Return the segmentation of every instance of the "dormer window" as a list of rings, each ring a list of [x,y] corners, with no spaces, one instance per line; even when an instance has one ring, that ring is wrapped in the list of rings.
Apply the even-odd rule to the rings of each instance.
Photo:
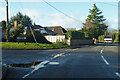
[[[54,29],[53,27],[52,31],[56,30]]]

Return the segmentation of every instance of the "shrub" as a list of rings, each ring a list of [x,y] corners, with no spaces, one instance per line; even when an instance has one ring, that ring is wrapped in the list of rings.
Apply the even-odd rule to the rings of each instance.
[[[74,31],[67,31],[69,32],[65,33],[66,37],[66,39],[70,38],[75,39],[79,39],[83,40],[88,39],[92,39],[92,36],[87,32]]]
[[[119,34],[116,33],[115,37],[114,42],[119,42]]]
[[[102,35],[98,37],[99,42],[103,42],[104,40],[104,35]]]

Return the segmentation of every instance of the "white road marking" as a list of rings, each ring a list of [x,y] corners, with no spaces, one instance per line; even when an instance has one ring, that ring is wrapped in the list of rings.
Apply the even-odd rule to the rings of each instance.
[[[103,53],[104,47],[101,49],[101,53]]]
[[[61,53],[56,55],[52,58],[50,59],[56,58],[63,55],[64,54],[66,53]]]
[[[101,53],[103,53],[103,50],[101,50]]]
[[[120,74],[118,72],[114,73],[119,77],[120,77]]]
[[[49,62],[50,65],[58,65],[60,63],[58,62]]]
[[[42,62],[33,68],[36,68],[34,69],[29,73],[23,76],[22,78],[25,78],[40,68],[44,67],[45,64],[49,63],[49,61],[44,61]]]
[[[104,61],[108,66],[109,64],[106,59],[102,56],[101,56]]]

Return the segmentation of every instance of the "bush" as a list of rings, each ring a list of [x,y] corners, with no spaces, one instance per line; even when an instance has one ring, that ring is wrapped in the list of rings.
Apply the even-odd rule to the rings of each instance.
[[[98,37],[99,42],[104,42],[104,35],[102,35]]]
[[[115,36],[114,42],[119,42],[119,34],[116,33]]]
[[[17,37],[21,36],[23,32],[23,26],[20,25],[16,27],[18,28],[14,30],[15,31],[10,32],[10,42],[16,42],[17,41]]]
[[[91,33],[85,32],[84,31],[85,37],[85,39],[92,39],[92,35],[89,34]]]
[[[119,34],[118,33],[114,33],[113,32],[112,37],[113,42],[119,42]],[[104,40],[104,35],[102,35],[98,37],[99,41],[99,42],[103,42]]]
[[[69,32],[65,33],[67,39],[70,38],[75,39],[79,39],[83,40],[88,39],[92,39],[92,36],[87,32],[74,31],[67,31]]]

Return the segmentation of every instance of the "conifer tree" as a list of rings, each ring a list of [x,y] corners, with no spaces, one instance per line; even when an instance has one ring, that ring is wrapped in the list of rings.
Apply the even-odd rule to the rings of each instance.
[[[85,23],[83,23],[83,29],[84,29],[92,35],[93,35],[94,38],[98,38],[99,36],[104,34],[107,29],[108,26],[103,22],[107,19],[104,19],[104,16],[102,15],[102,11],[100,11],[98,7],[97,7],[95,3],[93,6],[93,9],[89,9],[89,13],[91,14],[88,15]]]
[[[98,24],[102,24],[104,20],[105,21],[107,19],[104,19],[104,16],[100,14],[102,14],[102,10],[101,12],[96,5],[97,4],[94,4],[93,9],[88,9],[91,11],[89,11],[90,13],[87,17],[86,22],[88,20],[92,22],[93,23]]]

